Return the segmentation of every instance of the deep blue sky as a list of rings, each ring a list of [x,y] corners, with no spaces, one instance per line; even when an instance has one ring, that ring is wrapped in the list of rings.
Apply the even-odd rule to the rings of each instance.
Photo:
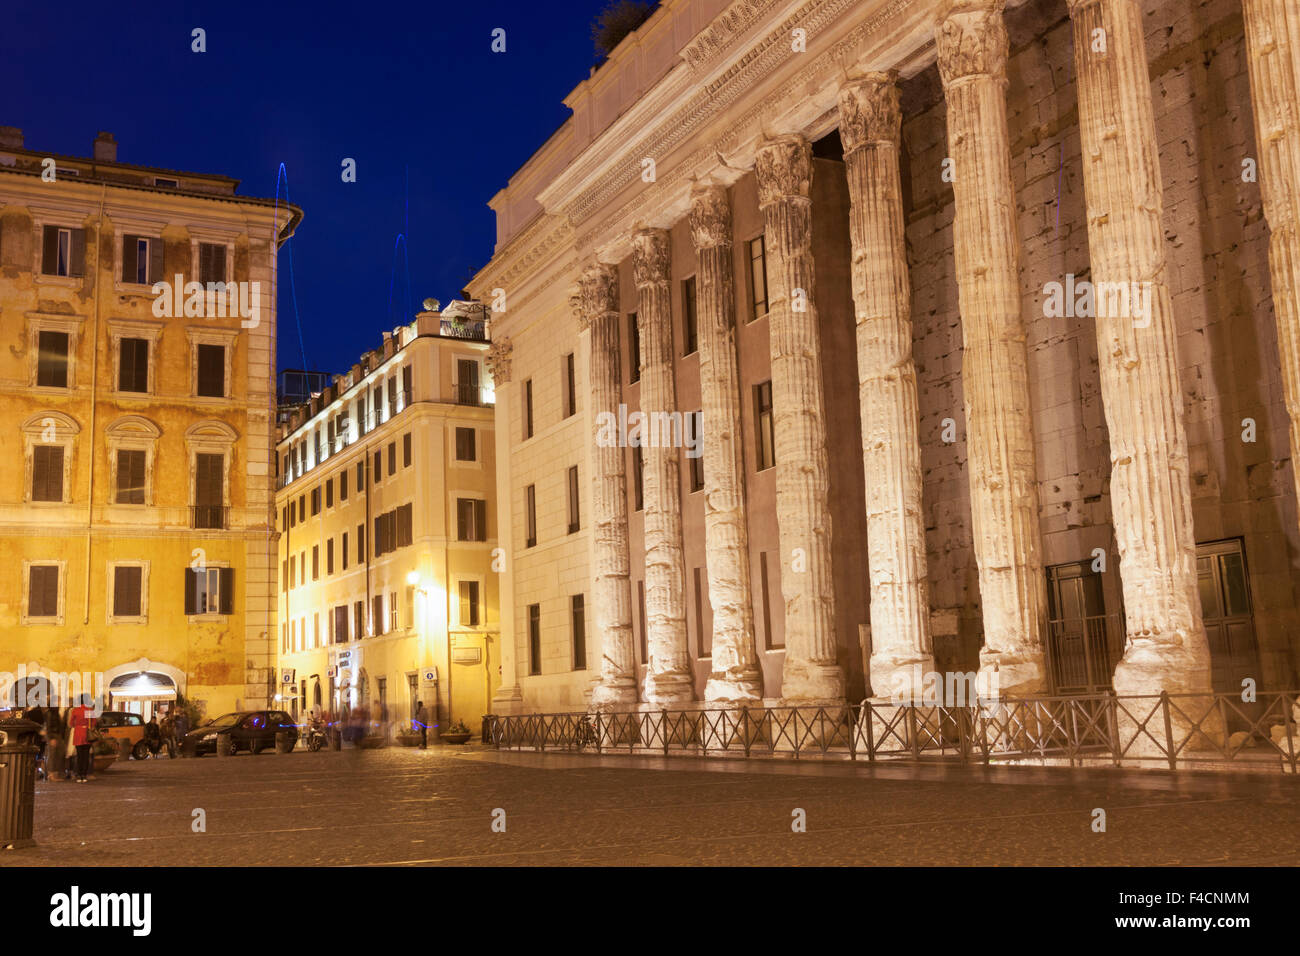
[[[148,1],[5,3],[0,55],[7,80],[0,95],[0,124],[21,127],[27,148],[87,157],[99,129],[115,134],[120,161],[238,177],[242,194],[273,198],[279,163],[287,168],[289,198],[305,210],[305,222],[280,255],[280,368],[302,367],[288,270],[290,250],[308,367],[339,373],[380,340],[380,331],[407,320],[406,266],[399,265],[389,311],[395,240],[404,227],[409,170],[409,301],[414,309],[429,295],[445,303],[458,295],[468,275],[489,260],[495,239],[494,217],[486,202],[569,115],[561,99],[589,74],[594,58],[589,26],[607,0],[426,2],[277,0],[163,3]],[[357,183],[344,184],[339,177],[344,156],[357,159]],[[206,29],[207,53],[191,53],[191,29]],[[491,53],[491,31],[506,29],[506,53]]]

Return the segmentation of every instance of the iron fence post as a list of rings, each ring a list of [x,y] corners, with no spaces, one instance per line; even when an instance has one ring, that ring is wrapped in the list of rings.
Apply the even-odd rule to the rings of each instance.
[[[916,711],[915,702],[913,701],[908,703],[908,717],[909,741],[914,759],[919,759],[920,751],[920,744],[916,718]]]
[[[602,724],[602,716],[601,712],[597,711],[596,716],[596,743],[598,756],[602,751],[602,743],[603,739]]]
[[[669,751],[668,734],[668,711],[665,709],[661,709],[661,731],[664,755],[667,756]]]
[[[956,707],[957,721],[958,744],[961,762],[965,764],[969,762],[969,742],[967,734],[967,711],[964,706]]]
[[[850,722],[849,746],[851,761],[856,761],[856,744],[857,728],[861,713],[860,709],[851,705],[849,708]]]
[[[1176,756],[1172,733],[1172,723],[1170,709],[1170,699],[1167,691],[1161,690],[1161,701],[1166,739],[1166,743],[1169,767],[1171,771],[1176,771]]]
[[[746,706],[741,708],[741,717],[742,727],[741,732],[744,751],[747,758],[750,756],[750,740],[748,732],[748,708]]]
[[[874,711],[873,704],[870,700],[866,700],[866,718],[867,734],[868,756],[869,761],[874,763],[875,757],[874,730]]]

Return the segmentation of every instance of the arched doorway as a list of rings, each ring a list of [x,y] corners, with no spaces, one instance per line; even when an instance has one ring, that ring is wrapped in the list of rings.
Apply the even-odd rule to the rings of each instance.
[[[175,701],[177,696],[176,685],[171,677],[161,672],[143,671],[120,674],[109,683],[109,709],[139,714],[146,723],[153,715],[158,705]]]

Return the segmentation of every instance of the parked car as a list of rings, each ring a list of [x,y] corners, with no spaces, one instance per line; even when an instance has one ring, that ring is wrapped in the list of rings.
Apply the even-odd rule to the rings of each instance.
[[[298,729],[292,717],[283,711],[259,710],[224,714],[188,733],[181,741],[181,753],[186,756],[201,756],[207,753],[216,753],[218,737],[226,736],[230,738],[232,754],[243,751],[255,753],[274,748],[276,734],[281,731],[291,732],[296,746]]]
[[[144,759],[149,755],[148,747],[144,739],[144,721],[140,715],[123,711],[103,711],[98,720],[98,727],[103,737],[118,741],[127,740],[131,746],[131,755],[138,760]]]

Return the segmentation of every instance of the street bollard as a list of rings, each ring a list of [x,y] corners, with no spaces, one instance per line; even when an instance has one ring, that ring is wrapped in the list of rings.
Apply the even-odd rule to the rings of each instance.
[[[296,735],[289,731],[277,731],[275,738],[275,749],[277,754],[285,754],[289,753],[293,750],[296,743]]]
[[[0,720],[0,849],[15,849],[33,846],[36,760],[39,750],[34,741],[40,727],[37,723],[21,719]]]

